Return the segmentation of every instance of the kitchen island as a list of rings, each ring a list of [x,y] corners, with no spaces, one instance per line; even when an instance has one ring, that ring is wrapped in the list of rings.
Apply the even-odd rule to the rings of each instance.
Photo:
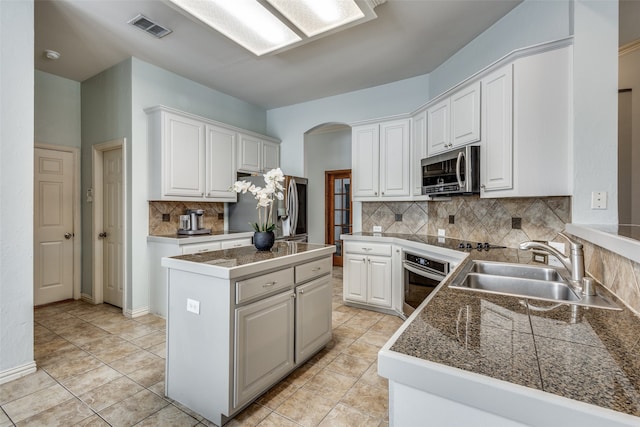
[[[562,305],[513,297],[470,292],[449,288],[449,284],[466,264],[474,259],[527,263],[531,262],[531,252],[506,248],[487,251],[467,251],[466,257],[419,307],[380,351],[378,361],[379,375],[389,379],[390,425],[469,425],[518,426],[525,425],[638,426],[640,422],[640,364],[638,359],[640,319],[619,300],[600,285],[597,290],[624,309],[617,311]],[[403,235],[381,235],[379,239],[403,246]],[[352,238],[373,240],[377,237],[362,233]],[[455,242],[448,239],[437,243],[452,248]],[[425,239],[424,250],[430,250],[429,239]],[[410,237],[407,242],[416,245],[416,237]]]
[[[270,251],[258,251],[251,246],[164,258],[161,264],[168,269],[167,351],[165,385],[166,396],[197,412],[218,425],[222,425],[281,379],[324,347],[331,339],[331,314],[332,290],[331,286],[332,256],[335,246],[278,241]]]

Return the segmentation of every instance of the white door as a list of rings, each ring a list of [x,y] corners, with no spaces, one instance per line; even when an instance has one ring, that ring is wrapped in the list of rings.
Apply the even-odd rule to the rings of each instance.
[[[35,148],[34,181],[34,305],[40,305],[73,298],[73,194],[74,162],[72,153],[47,149]],[[16,211],[16,215],[22,214]]]
[[[123,294],[123,214],[122,148],[111,150],[105,151],[103,155],[103,250],[104,257],[103,266],[103,301],[122,308]]]
[[[207,176],[206,183],[206,197],[210,198],[225,199],[232,202],[237,202],[237,194],[229,190],[236,179],[236,161],[235,156],[236,148],[237,132],[220,127],[207,125],[206,130],[206,172]]]
[[[445,151],[450,148],[449,144],[451,143],[450,129],[450,99],[448,98],[431,107],[427,111],[427,120],[428,118],[427,131],[428,155],[431,156]]]

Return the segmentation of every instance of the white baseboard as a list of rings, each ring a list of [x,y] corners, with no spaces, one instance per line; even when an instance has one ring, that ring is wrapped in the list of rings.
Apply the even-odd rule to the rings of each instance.
[[[36,364],[34,360],[32,362],[13,368],[0,372],[0,385],[14,380],[35,372],[36,372]]]
[[[143,308],[139,308],[131,310],[127,309],[123,312],[126,317],[133,318],[140,317],[150,313],[150,311],[149,307],[141,307]]]
[[[95,304],[94,301],[93,296],[83,293],[82,293],[80,299],[91,304]]]

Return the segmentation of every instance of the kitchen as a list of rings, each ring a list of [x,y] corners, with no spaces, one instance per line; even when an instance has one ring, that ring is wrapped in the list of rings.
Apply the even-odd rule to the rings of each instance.
[[[347,123],[409,111],[425,101],[424,95],[420,95],[416,87],[425,87],[425,79],[419,79],[378,88],[370,92],[356,93],[349,97],[340,96],[323,102],[331,101],[330,108],[318,114],[309,114],[317,108],[317,103],[292,107],[278,108],[267,112],[268,134],[277,135],[283,142],[281,146],[282,164],[287,166],[287,172],[296,175],[304,175],[302,167],[304,163],[303,136],[305,132],[320,123],[338,122]],[[607,141],[612,139],[605,133],[611,131],[611,126],[593,129],[589,126],[596,112],[590,115],[584,110],[575,121],[575,144],[585,144],[577,146],[574,162],[576,177],[572,217],[575,223],[611,223],[617,220],[609,218],[611,209],[599,212],[578,208],[589,204],[591,191],[596,188],[608,191],[612,196],[615,192],[615,171],[601,170],[597,176],[591,176],[593,159],[598,158],[598,165],[608,164],[606,146],[598,142],[605,153],[594,153],[594,141]],[[133,59],[103,76],[103,80],[114,78],[114,74],[131,72],[134,89],[134,93],[146,98],[143,103],[140,99],[134,100],[134,107],[127,107],[122,111],[136,111],[129,117],[135,117],[132,133],[134,140],[146,140],[144,107],[163,103],[163,97],[153,93],[150,83],[145,82],[153,76],[162,79],[176,80],[175,76],[137,59]],[[148,210],[146,196],[131,199],[132,225],[132,251],[137,254],[145,251],[147,228],[146,219]],[[459,71],[452,72],[453,66],[444,68],[429,76],[429,92],[437,94],[472,73],[464,71],[464,64]],[[148,304],[148,294],[144,287],[131,290],[129,310],[144,309]],[[346,111],[338,106],[348,99],[356,99],[363,103],[384,98],[386,103],[370,103],[369,110]],[[131,283],[146,283],[146,273],[144,262],[130,266]],[[131,183],[133,194],[141,195],[146,192],[145,171],[141,171]],[[576,44],[576,61],[585,60],[578,50],[580,37],[592,37],[581,32],[578,19],[575,30]],[[143,162],[147,155],[142,146],[134,146],[132,162]],[[535,12],[536,5],[524,4],[519,11],[522,15],[514,15],[515,22],[522,16]],[[191,93],[196,100],[198,95],[188,82],[177,79],[186,93]],[[595,108],[593,102],[580,98],[575,102],[584,109]],[[588,85],[589,91],[582,91],[577,97],[598,96],[593,90],[591,78]],[[599,80],[609,72],[596,67],[592,71]],[[83,281],[83,293],[90,292],[90,277],[85,277]],[[92,81],[86,84],[87,97],[91,99]],[[568,11],[558,5],[559,15],[567,17]],[[100,108],[88,106],[89,110],[100,116]],[[565,28],[559,36],[566,36],[571,33]],[[2,369],[19,365],[19,361],[7,366],[3,365]],[[582,68],[580,74],[587,80],[588,76]],[[482,68],[469,64],[467,69]],[[506,52],[496,53],[497,59]],[[123,121],[130,120],[125,112]],[[102,91],[96,89],[96,99]],[[82,247],[91,247],[88,242]],[[90,253],[85,256],[90,260]]]

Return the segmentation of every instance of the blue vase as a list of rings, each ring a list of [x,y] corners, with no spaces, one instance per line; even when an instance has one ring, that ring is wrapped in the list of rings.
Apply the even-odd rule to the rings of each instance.
[[[273,246],[275,242],[275,235],[273,231],[266,232],[254,232],[253,243],[257,250],[262,251],[266,251],[270,250]]]

